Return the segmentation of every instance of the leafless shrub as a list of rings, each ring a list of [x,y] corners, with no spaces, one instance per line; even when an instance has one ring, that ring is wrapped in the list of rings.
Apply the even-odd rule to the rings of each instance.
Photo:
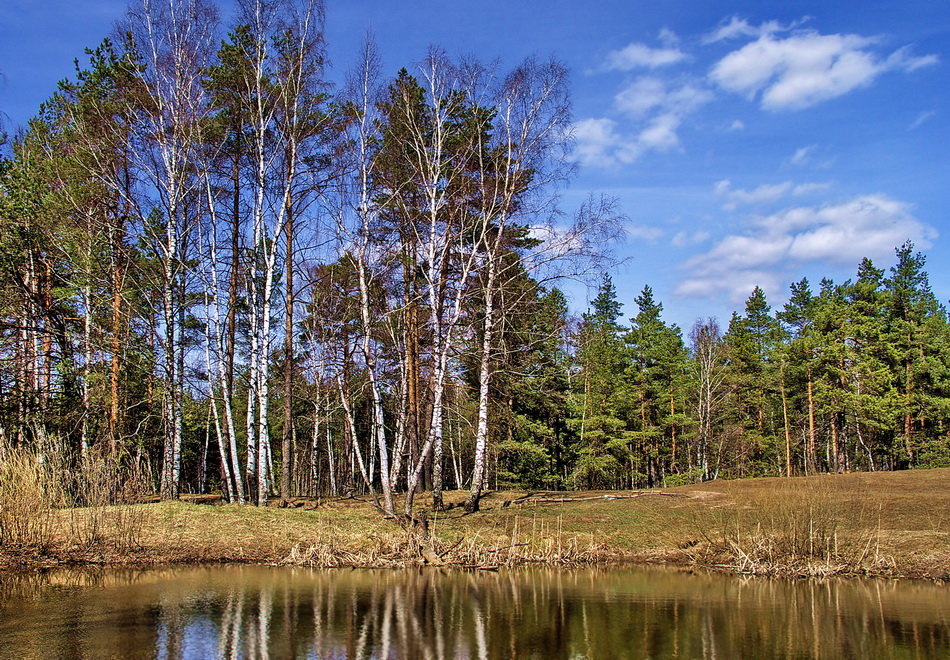
[[[890,560],[880,552],[880,508],[869,504],[867,498],[857,501],[832,480],[807,483],[789,482],[758,498],[754,507],[740,502],[730,505],[716,504],[697,508],[693,520],[698,535],[705,541],[688,548],[695,560],[751,574],[774,574],[781,573],[818,576],[885,569]]]
[[[76,465],[70,464],[62,443],[50,438],[43,448],[4,447],[0,454],[0,545],[7,550],[17,548],[43,552],[58,542],[98,550],[111,549],[123,551],[138,548],[146,512],[140,504],[150,491],[150,481],[137,466],[130,467],[108,453],[105,447],[89,449]]]
[[[144,520],[144,510],[139,505],[150,491],[149,481],[138,466],[127,466],[109,452],[92,450],[83,457],[80,469],[75,472],[71,490],[72,499],[69,514],[70,537],[73,542],[85,546],[108,546],[118,550],[129,550],[138,547]]]
[[[584,565],[610,559],[613,555],[607,546],[596,541],[593,535],[567,534],[562,532],[560,520],[556,523],[533,520],[529,528],[524,518],[515,517],[502,533],[483,537],[477,532],[470,537],[444,537],[438,534],[438,523],[434,520],[426,532],[415,528],[394,528],[392,534],[375,534],[357,539],[346,539],[337,534],[322,535],[309,543],[295,545],[281,563],[317,567],[402,567],[411,564],[490,569],[536,563],[566,566]]]
[[[61,494],[57,475],[41,454],[20,448],[5,448],[0,457],[0,545],[6,548],[28,548],[43,551],[51,545],[55,534],[56,520],[53,506],[60,498]]]

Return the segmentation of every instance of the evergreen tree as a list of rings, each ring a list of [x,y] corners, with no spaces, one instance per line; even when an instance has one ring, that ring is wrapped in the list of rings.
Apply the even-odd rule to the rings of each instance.
[[[570,425],[577,437],[577,462],[570,476],[570,482],[578,487],[599,488],[624,487],[635,476],[630,472],[632,457],[622,415],[624,406],[621,400],[622,378],[627,366],[621,327],[617,323],[621,313],[621,306],[616,295],[616,290],[609,275],[604,274],[596,296],[592,301],[590,311],[584,314],[577,336],[577,350],[575,358],[578,368],[573,377],[573,390]]]
[[[567,475],[569,440],[565,419],[569,384],[569,366],[564,346],[568,310],[566,297],[556,288],[549,291],[538,288],[528,279],[522,284],[535,290],[517,297],[517,308],[506,314],[506,322],[499,344],[504,361],[494,380],[492,397],[496,404],[497,411],[493,428],[499,464],[499,479],[501,483],[523,488],[562,488]]]
[[[630,390],[626,398],[634,405],[628,412],[628,424],[634,431],[631,435],[633,455],[637,457],[644,484],[650,486],[662,484],[666,474],[678,471],[678,460],[682,461],[682,448],[676,445],[685,423],[683,395],[687,353],[678,327],[665,324],[661,317],[663,306],[654,300],[652,288],[645,286],[635,301],[639,313],[631,320],[631,328],[626,338],[629,354],[625,380]]]
[[[844,285],[846,324],[841,341],[845,357],[841,368],[843,412],[839,413],[831,426],[833,446],[830,469],[839,470],[850,469],[854,466],[873,470],[886,461],[890,450],[896,395],[888,364],[885,284],[883,271],[875,267],[870,259],[864,259],[859,265],[855,281]]]
[[[776,350],[784,339],[781,326],[772,314],[764,292],[756,286],[746,302],[743,316],[734,313],[724,340],[727,345],[737,405],[736,423],[742,430],[742,438],[733,448],[735,453],[734,464],[738,475],[754,475],[774,472],[780,462],[780,439],[777,430],[775,402],[779,393],[775,385],[779,379],[780,365],[775,362]]]
[[[914,466],[918,464],[920,448],[939,441],[941,423],[937,421],[946,418],[948,388],[948,325],[945,311],[938,303],[930,288],[928,275],[924,269],[925,258],[922,253],[915,251],[912,243],[908,242],[896,249],[897,260],[886,283],[888,296],[887,311],[889,327],[887,343],[891,350],[891,367],[899,394],[900,448],[896,453],[897,465]]]
[[[795,465],[800,465],[803,473],[815,470],[816,442],[816,417],[814,389],[817,367],[817,351],[815,323],[817,300],[813,294],[808,280],[805,278],[791,285],[789,299],[782,311],[775,316],[783,323],[788,339],[778,350],[780,395],[782,400],[783,432],[785,443],[785,474],[790,477],[795,471]],[[798,437],[803,437],[801,457],[798,456],[798,443],[792,440]]]

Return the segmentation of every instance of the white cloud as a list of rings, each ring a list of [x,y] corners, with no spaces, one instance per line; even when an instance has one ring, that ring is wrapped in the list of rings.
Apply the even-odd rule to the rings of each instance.
[[[709,239],[711,235],[708,231],[703,230],[699,230],[694,232],[681,231],[674,235],[670,243],[675,247],[685,247],[698,244],[704,242]]]
[[[653,76],[641,76],[617,93],[614,99],[614,103],[617,109],[638,119],[653,111],[680,116],[685,116],[711,100],[712,94],[696,84],[688,81],[678,85],[671,84],[667,81]]]
[[[653,76],[641,76],[622,89],[614,98],[614,108],[632,120],[629,129],[621,133],[618,122],[609,118],[590,118],[577,122],[574,126],[575,149],[573,158],[582,165],[608,167],[632,163],[648,151],[667,152],[680,147],[678,130],[685,118],[711,99],[713,94],[693,82],[674,84]]]
[[[798,148],[786,162],[790,165],[797,167],[807,167],[819,169],[826,169],[833,166],[836,159],[825,154],[821,154],[820,158],[818,157],[821,151],[820,147],[816,144],[812,144],[804,147]]]
[[[908,131],[914,130],[932,118],[937,114],[936,111],[931,110],[929,111],[925,111],[920,113],[908,127]]]
[[[740,120],[734,120],[729,126],[727,130],[730,132],[733,132],[742,130],[745,128],[745,124]]]
[[[756,225],[770,232],[788,232],[795,238],[789,248],[789,257],[799,261],[822,260],[840,264],[853,264],[863,257],[878,258],[888,256],[896,246],[910,238],[925,249],[936,236],[936,231],[918,220],[912,215],[909,205],[881,194],[861,196],[846,202],[818,207],[803,207],[790,209],[757,221]]]
[[[647,151],[667,152],[680,146],[676,131],[680,123],[679,117],[669,114],[657,116],[648,121],[639,132],[633,135],[618,133],[616,122],[608,118],[595,118],[583,120],[575,123],[573,132],[575,147],[572,158],[581,165],[605,168],[610,168],[635,162]]]
[[[664,231],[660,228],[655,226],[632,223],[626,225],[624,229],[627,238],[631,240],[642,240],[650,243],[654,243],[664,235]]]
[[[659,78],[647,76],[643,76],[635,80],[614,96],[614,104],[620,110],[635,117],[640,117],[661,106],[666,102],[668,95],[665,82]]]
[[[669,113],[654,117],[640,133],[637,139],[638,144],[645,150],[653,150],[662,152],[669,151],[679,146],[679,139],[676,132],[680,124],[679,116]]]
[[[744,37],[757,37],[768,35],[787,30],[799,24],[805,20],[794,23],[789,26],[783,26],[776,21],[768,21],[757,26],[753,26],[745,20],[733,15],[728,22],[723,22],[713,31],[703,38],[703,43],[707,44]]]
[[[634,162],[639,155],[640,151],[635,139],[620,135],[617,131],[617,123],[609,118],[589,118],[577,122],[573,125],[574,151],[572,155],[573,159],[582,165],[607,168]]]
[[[877,40],[852,34],[833,34],[823,35],[813,31],[804,31],[782,39],[769,32],[764,33],[754,41],[728,54],[715,64],[710,74],[711,80],[723,88],[759,100],[762,107],[768,110],[789,110],[805,108],[870,84],[881,74],[890,71],[911,71],[936,63],[939,58],[935,55],[913,57],[905,46],[884,58],[872,50]]]
[[[817,145],[813,144],[797,149],[792,156],[789,161],[791,164],[801,166],[808,163],[812,155],[817,150]]]
[[[744,36],[756,36],[759,34],[757,29],[751,25],[745,20],[733,15],[727,23],[722,23],[712,32],[703,39],[703,43],[714,43],[719,41],[732,39]]]
[[[712,297],[725,292],[732,303],[737,305],[743,302],[753,290],[757,286],[764,290],[768,297],[774,297],[780,294],[786,286],[786,278],[779,274],[768,270],[744,270],[733,274],[727,279],[714,280],[705,278],[687,278],[680,282],[674,292],[678,296],[690,298],[705,298]]]
[[[743,205],[764,205],[774,203],[787,195],[804,196],[826,190],[830,187],[830,183],[809,182],[797,184],[791,181],[786,181],[774,184],[764,184],[750,190],[734,188],[729,180],[721,180],[714,185],[714,194],[723,199],[723,208],[727,210],[733,210]]]
[[[921,68],[934,65],[939,63],[939,56],[935,54],[914,57],[911,53],[911,47],[905,46],[892,53],[887,59],[886,64],[889,68],[899,69],[903,69],[911,72]]]
[[[792,190],[792,194],[797,197],[806,196],[814,193],[827,191],[831,186],[831,184],[827,182],[806,182],[795,186]]]
[[[653,69],[677,63],[685,59],[687,55],[676,47],[653,48],[645,44],[634,42],[621,49],[609,52],[603,67],[607,70],[628,71],[639,68]]]
[[[923,248],[927,248],[938,233],[934,229],[915,218],[907,204],[880,194],[872,194],[835,204],[789,208],[771,215],[755,218],[746,233],[725,236],[706,252],[690,259],[684,266],[689,273],[676,289],[678,294],[686,296],[710,295],[723,290],[734,296],[746,294],[751,284],[758,284],[767,290],[778,281],[785,283],[785,271],[792,266],[816,262],[843,266],[854,265],[863,257],[878,259],[889,257],[895,247],[910,239]]]
[[[733,188],[729,180],[721,180],[714,185],[714,192],[717,197],[724,198],[723,208],[727,210],[733,210],[741,205],[757,205],[773,203],[790,192],[794,184],[790,181],[774,184],[761,185],[754,189],[748,190]]]
[[[658,39],[663,46],[667,48],[676,48],[680,42],[679,36],[669,28],[663,26],[658,33]]]

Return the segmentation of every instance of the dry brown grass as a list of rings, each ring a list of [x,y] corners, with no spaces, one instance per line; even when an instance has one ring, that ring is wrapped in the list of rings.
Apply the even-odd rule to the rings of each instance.
[[[136,504],[142,501],[148,490],[148,481],[138,470],[127,467],[106,453],[94,450],[87,452],[78,465],[69,465],[64,459],[65,453],[53,443],[42,452],[16,448],[0,447],[0,548],[0,557],[13,558],[29,563],[69,551],[105,548],[128,553],[141,547],[139,538],[142,534],[146,518],[144,509]]]
[[[652,561],[714,565],[729,571],[797,575],[856,574],[950,578],[950,469],[941,470],[718,482],[669,489],[625,499],[520,504],[514,501],[525,492],[495,492],[484,499],[480,513],[466,515],[460,506],[429,516],[424,524],[404,525],[385,519],[368,502],[352,499],[298,502],[300,508],[257,507],[173,502],[52,510],[48,543],[43,552],[26,557],[0,549],[0,562],[35,565],[82,562],[132,564],[215,562],[381,567],[429,564],[486,568],[535,562],[553,565],[573,565],[605,561]],[[84,540],[69,527],[82,515],[101,515],[98,537],[89,532]],[[466,493],[447,493],[447,503],[462,503]],[[124,541],[119,542],[118,528],[129,531]]]
[[[783,481],[750,504],[712,507],[697,507],[694,511],[694,525],[704,542],[697,544],[691,552],[704,563],[716,563],[746,574],[771,574],[785,572],[807,575],[822,575],[878,571],[893,568],[893,561],[881,550],[883,499],[865,494],[856,497],[850,483],[823,479],[804,488],[790,481]]]
[[[702,489],[715,490],[722,494],[694,511],[693,519],[701,541],[690,551],[700,562],[722,563],[731,569],[747,573],[809,575],[852,574],[891,575],[914,575],[948,579],[950,570],[950,469],[814,476],[788,479],[761,479],[703,484]],[[682,490],[689,492],[699,489],[693,485]]]
[[[18,449],[4,449],[0,454],[0,529],[0,545],[8,551],[32,548],[42,553],[52,544],[57,522],[52,506],[61,500],[62,491],[55,474],[47,462],[37,460],[36,454]]]

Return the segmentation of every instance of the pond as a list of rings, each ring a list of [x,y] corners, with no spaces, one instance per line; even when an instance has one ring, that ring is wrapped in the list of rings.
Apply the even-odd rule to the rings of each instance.
[[[324,658],[924,658],[950,657],[950,587],[926,582],[866,580],[792,581],[691,573],[661,569],[596,568],[579,570],[515,569],[497,572],[430,569],[382,570],[318,570],[239,566],[216,566],[142,570],[58,571],[44,574],[0,576],[0,658],[213,658],[217,657]]]

